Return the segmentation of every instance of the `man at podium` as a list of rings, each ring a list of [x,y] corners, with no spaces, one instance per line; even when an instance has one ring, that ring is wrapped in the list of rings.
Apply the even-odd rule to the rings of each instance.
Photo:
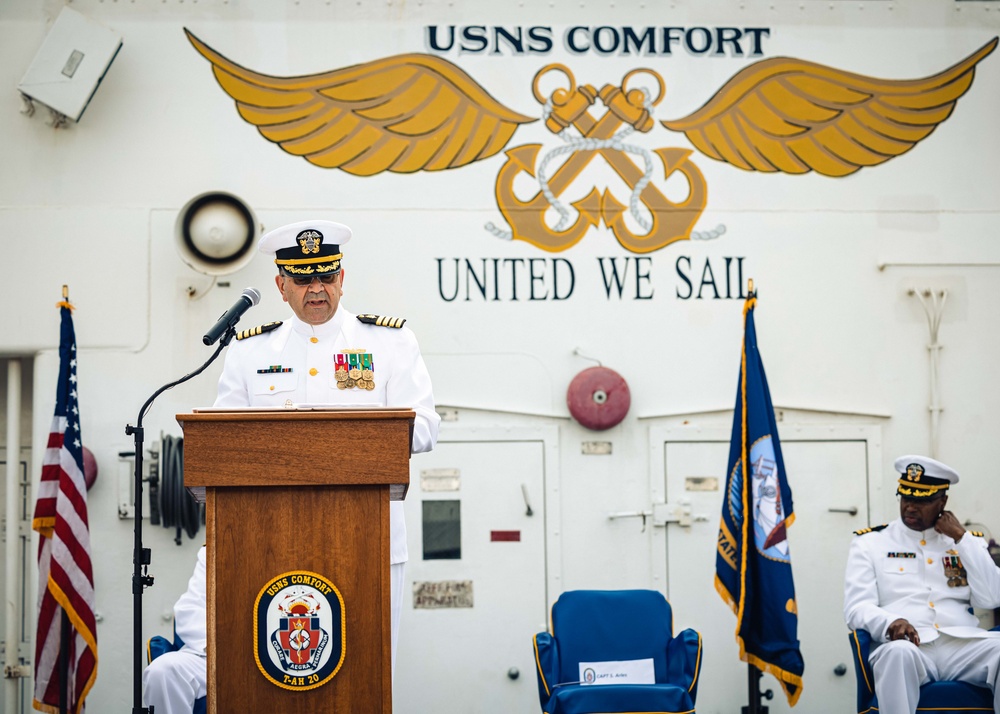
[[[341,302],[344,279],[341,248],[352,238],[351,228],[331,221],[310,220],[279,227],[263,235],[258,250],[273,257],[279,271],[274,279],[279,293],[294,313],[288,320],[270,323],[242,331],[228,349],[214,407],[228,407],[312,405],[405,407],[415,411],[411,453],[428,452],[436,444],[440,419],[435,410],[431,382],[414,335],[400,318],[350,313]],[[394,668],[407,550],[403,501],[390,501],[391,623],[392,660]],[[170,698],[147,687],[145,700],[156,707],[157,714],[173,714]],[[196,682],[194,687],[184,686],[193,706],[195,693],[205,694],[204,682]],[[170,681],[170,677],[158,677],[156,681]]]
[[[215,407],[272,406],[307,403],[352,406],[390,406],[412,408],[416,414],[412,442],[412,453],[429,452],[436,443],[440,419],[435,410],[430,378],[414,336],[402,319],[350,313],[341,302],[344,280],[341,249],[352,237],[351,229],[339,223],[313,220],[284,225],[263,235],[258,251],[273,256],[279,272],[274,279],[279,292],[294,314],[289,320],[272,323],[241,332],[227,352]],[[392,620],[393,662],[395,654],[403,584],[403,571],[407,556],[406,533],[402,501],[390,503],[391,534]]]

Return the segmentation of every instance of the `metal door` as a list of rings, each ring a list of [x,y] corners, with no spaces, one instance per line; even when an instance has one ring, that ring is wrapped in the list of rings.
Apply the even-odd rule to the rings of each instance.
[[[443,437],[433,452],[412,458],[410,489],[405,503],[409,551],[394,683],[394,711],[403,714],[433,714],[444,712],[504,714],[537,710],[538,702],[531,639],[546,621],[546,574],[544,465],[545,445],[542,440],[486,441],[448,441]]]

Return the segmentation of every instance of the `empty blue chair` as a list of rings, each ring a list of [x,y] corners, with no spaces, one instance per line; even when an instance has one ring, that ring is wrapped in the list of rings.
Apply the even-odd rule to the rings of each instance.
[[[689,628],[673,637],[671,606],[660,592],[645,590],[601,591],[579,590],[562,593],[552,608],[551,631],[535,634],[534,645],[541,710],[546,714],[583,714],[593,712],[646,712],[687,714],[694,711],[701,657],[701,639],[699,633]],[[607,681],[627,682],[603,684]]]
[[[921,687],[917,712],[933,712],[937,714],[967,714],[971,712],[993,712],[993,694],[989,689],[958,681],[937,681],[926,684]],[[879,707],[874,688],[874,676],[868,660],[872,638],[867,630],[857,630],[850,633],[849,638],[851,645],[857,681],[857,704],[858,714],[879,713]]]

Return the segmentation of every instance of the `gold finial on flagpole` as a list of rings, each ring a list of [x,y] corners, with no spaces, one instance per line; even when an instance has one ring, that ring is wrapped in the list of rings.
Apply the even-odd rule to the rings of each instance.
[[[751,277],[748,281],[748,290],[743,308],[744,319],[748,312],[756,303],[756,294],[754,290],[754,282]]]
[[[62,300],[55,305],[60,308],[65,307],[73,311],[74,307],[69,301],[68,296],[68,285],[64,284],[62,287]]]

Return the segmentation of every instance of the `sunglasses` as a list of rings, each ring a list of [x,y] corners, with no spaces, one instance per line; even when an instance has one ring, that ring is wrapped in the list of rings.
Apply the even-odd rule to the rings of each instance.
[[[333,284],[337,277],[337,273],[320,275],[310,276],[285,276],[292,279],[296,286],[308,286],[312,284],[313,280],[317,280],[321,283],[326,285]]]

